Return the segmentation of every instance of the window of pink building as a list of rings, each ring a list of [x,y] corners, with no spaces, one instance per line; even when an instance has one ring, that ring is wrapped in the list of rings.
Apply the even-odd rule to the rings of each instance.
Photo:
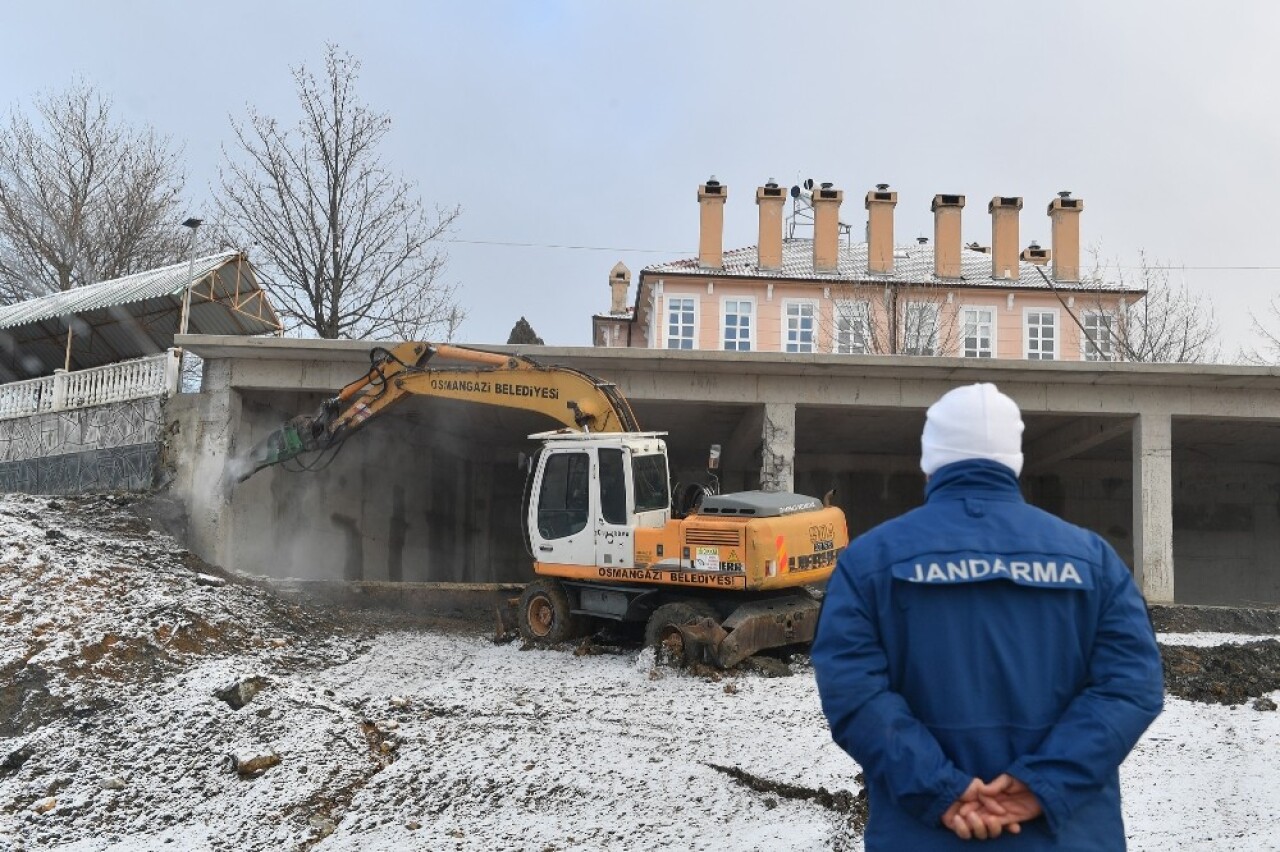
[[[1057,360],[1058,354],[1057,311],[1052,310],[1033,310],[1026,310],[1024,315],[1025,327],[1025,355],[1028,360]]]
[[[752,350],[754,303],[751,299],[724,299],[723,304],[723,316],[722,331],[723,349],[729,351],[748,351]]]
[[[666,300],[667,310],[667,330],[666,349],[696,349],[696,298],[689,296],[668,296]]]
[[[785,301],[783,337],[785,351],[789,353],[811,353],[816,351],[816,324],[817,304],[812,301],[796,301]]]

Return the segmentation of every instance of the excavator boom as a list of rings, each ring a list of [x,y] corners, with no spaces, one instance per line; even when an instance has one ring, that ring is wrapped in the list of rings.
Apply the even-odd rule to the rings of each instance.
[[[387,348],[373,348],[369,372],[346,386],[334,397],[325,401],[314,415],[297,417],[273,432],[255,447],[248,465],[239,482],[266,467],[283,463],[308,452],[334,449],[365,422],[408,397],[429,396],[539,412],[569,428],[589,432],[639,431],[637,421],[626,399],[614,385],[572,368],[543,365],[529,357],[445,344],[410,342]]]

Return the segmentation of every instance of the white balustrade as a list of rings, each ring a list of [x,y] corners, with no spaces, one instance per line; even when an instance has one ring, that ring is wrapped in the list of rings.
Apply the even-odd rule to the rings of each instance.
[[[131,400],[170,395],[177,390],[178,350],[169,350],[161,354],[74,372],[57,370],[53,376],[0,385],[0,419],[10,419],[44,412],[81,408]]]

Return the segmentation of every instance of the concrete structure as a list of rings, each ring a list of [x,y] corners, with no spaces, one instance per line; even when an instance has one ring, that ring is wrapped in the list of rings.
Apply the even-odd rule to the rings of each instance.
[[[844,193],[829,183],[793,187],[792,237],[783,239],[785,192],[771,179],[754,192],[760,219],[757,245],[723,250],[724,210],[729,189],[714,179],[699,187],[700,223],[698,257],[651,265],[640,272],[633,308],[624,309],[618,301],[617,266],[610,278],[612,309],[593,317],[592,345],[606,347],[804,353],[933,355],[1028,360],[1116,360],[1121,352],[1111,339],[1124,311],[1144,295],[1144,290],[1080,279],[1080,216],[1084,202],[1063,192],[1048,206],[1053,252],[1032,246],[1018,253],[1020,197],[997,196],[990,200],[991,248],[961,242],[964,195],[940,194],[933,197],[934,238],[895,247],[893,217],[899,196],[883,183],[866,194],[866,243],[841,239],[856,230],[839,219]],[[794,221],[812,219],[813,239],[794,238]]]
[[[611,379],[625,392],[645,429],[668,430],[673,473],[685,482],[701,473],[709,443],[722,444],[722,480],[729,491],[766,485],[817,495],[834,488],[854,534],[920,503],[924,490],[917,456],[924,409],[949,388],[974,381],[994,381],[1022,406],[1026,422],[1024,492],[1036,505],[1102,533],[1132,565],[1149,600],[1191,603],[1280,604],[1280,370],[1270,368],[1026,362],[972,359],[520,347],[521,352]],[[287,418],[308,411],[366,369],[368,344],[363,342],[185,337],[179,341],[206,360],[205,392],[174,399],[169,408],[176,493],[191,510],[191,547],[203,556],[227,566],[268,575],[331,579],[519,582],[529,575],[521,538],[519,452],[532,449],[525,436],[548,425],[522,413],[428,400],[409,401],[353,438],[325,470],[307,474],[271,469],[228,491],[223,476],[229,464]]]

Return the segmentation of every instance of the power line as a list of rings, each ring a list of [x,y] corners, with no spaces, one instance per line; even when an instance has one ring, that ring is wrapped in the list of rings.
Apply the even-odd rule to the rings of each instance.
[[[629,247],[578,245],[494,240],[478,240],[451,238],[440,238],[439,242],[479,245],[528,248],[661,254],[681,256],[691,256],[697,253],[689,249],[682,250]],[[1280,265],[1121,265],[1112,265],[1111,268],[1129,270],[1176,271],[1280,271]]]
[[[490,240],[478,240],[456,239],[440,239],[440,242],[513,247],[594,251],[645,253],[677,255],[694,254],[687,250],[677,250],[619,247],[555,244]]]

